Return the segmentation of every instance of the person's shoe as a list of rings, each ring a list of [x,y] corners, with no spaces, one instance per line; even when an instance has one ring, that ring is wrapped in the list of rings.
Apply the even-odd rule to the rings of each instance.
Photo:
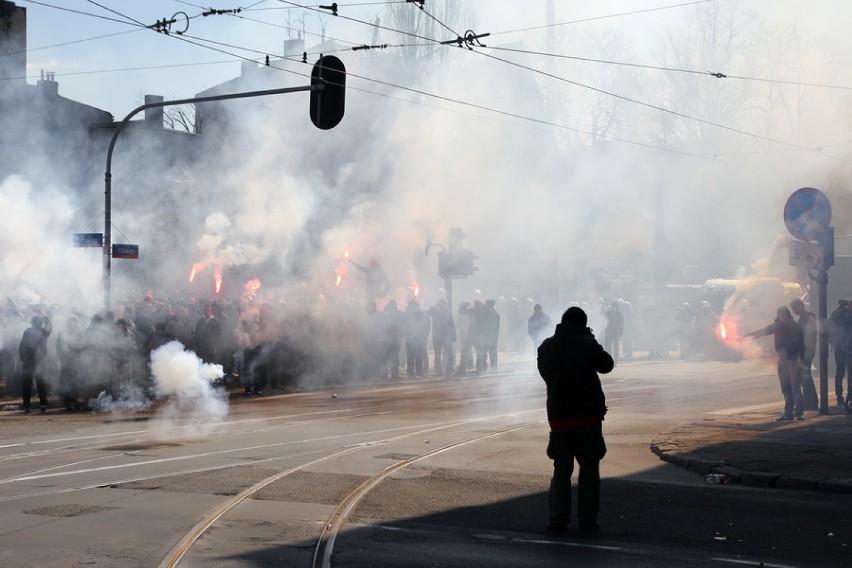
[[[24,407],[24,413],[26,414],[30,414],[30,408],[28,407]]]
[[[801,421],[805,420],[805,417],[804,412],[799,412],[795,414],[795,418],[797,421]]]
[[[594,520],[589,522],[581,522],[578,528],[582,531],[595,531],[601,528],[598,524]]]
[[[782,414],[781,416],[776,419],[776,421],[781,422],[786,421],[790,421],[794,420],[794,416],[787,414]]]
[[[45,405],[41,405],[40,408],[40,413],[44,414],[46,411],[47,410]]]
[[[564,521],[549,521],[545,527],[545,531],[552,534],[561,534],[567,532],[568,528],[568,523]]]
[[[843,397],[844,396],[837,396],[837,406],[841,407],[845,407],[846,405],[846,403]]]

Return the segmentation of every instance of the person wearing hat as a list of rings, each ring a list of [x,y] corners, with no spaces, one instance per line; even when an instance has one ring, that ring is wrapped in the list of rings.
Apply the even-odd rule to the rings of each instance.
[[[845,346],[846,340],[852,326],[852,318],[848,309],[849,301],[841,298],[838,302],[838,307],[833,310],[828,320],[829,345],[833,349],[836,368],[834,380],[835,384],[835,390],[838,406],[845,406],[843,383],[844,376],[846,375],[846,361],[847,355]]]

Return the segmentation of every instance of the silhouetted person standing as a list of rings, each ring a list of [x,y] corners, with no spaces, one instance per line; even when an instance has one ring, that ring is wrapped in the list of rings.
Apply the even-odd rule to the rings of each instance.
[[[47,391],[44,379],[44,360],[47,354],[47,339],[52,330],[52,324],[46,316],[32,316],[31,325],[24,333],[19,348],[19,354],[22,364],[22,388],[24,412],[30,414],[33,381],[35,381],[40,405],[40,409],[42,413],[46,412],[47,400]]]
[[[60,395],[66,410],[71,411],[76,410],[80,393],[80,384],[79,373],[82,371],[80,367],[80,355],[82,347],[82,339],[83,333],[79,325],[79,320],[73,316],[66,318],[65,324],[57,338],[57,353],[60,365],[59,378]]]
[[[215,317],[213,305],[209,304],[204,306],[203,315],[196,323],[194,337],[195,352],[205,363],[214,364],[218,362],[218,356],[221,345],[222,333],[222,328],[220,320]]]
[[[605,311],[606,323],[604,336],[605,340],[605,347],[617,364],[618,361],[621,339],[624,329],[624,321],[623,316],[619,310],[618,304],[615,302]]]
[[[743,337],[760,337],[773,334],[775,348],[778,358],[777,369],[780,385],[785,402],[784,412],[777,421],[804,420],[801,365],[804,351],[804,334],[800,325],[796,322],[787,306],[779,306],[777,310],[777,317],[773,323],[762,329],[744,335]]]
[[[533,313],[529,318],[527,323],[528,333],[536,350],[541,344],[543,339],[547,337],[551,330],[552,322],[550,317],[544,313],[541,303],[533,305]]]
[[[577,514],[581,530],[594,530],[599,528],[597,523],[600,495],[600,477],[599,464],[607,452],[602,431],[602,421],[607,410],[603,391],[598,373],[609,373],[614,367],[613,358],[597,341],[587,325],[587,314],[577,306],[566,309],[552,337],[546,338],[538,349],[538,369],[547,386],[547,411],[550,433],[547,454],[555,463],[548,496],[549,514],[548,531],[564,533],[570,521],[571,511],[571,480],[575,459],[579,465]]]
[[[817,410],[819,406],[819,401],[811,370],[817,347],[817,320],[814,313],[806,309],[804,302],[800,299],[793,299],[790,304],[790,308],[795,315],[799,317],[798,322],[804,334],[804,347],[802,364],[801,368],[802,378],[803,406],[804,410]]]
[[[444,374],[448,376],[452,374],[454,366],[454,344],[456,340],[456,329],[451,310],[444,299],[439,299],[434,307],[429,309],[428,313],[432,320],[432,338],[434,353],[434,367],[436,375]]]
[[[371,259],[367,267],[350,259],[349,262],[366,276],[366,294],[365,303],[369,303],[385,296],[390,289],[391,285],[388,276],[375,259]]]
[[[834,352],[835,370],[835,392],[838,406],[842,407],[846,406],[844,395],[843,380],[846,373],[846,360],[847,356],[845,346],[846,340],[852,326],[852,315],[847,307],[850,301],[843,299],[838,301],[838,306],[829,317],[828,325],[829,337],[829,342]]]

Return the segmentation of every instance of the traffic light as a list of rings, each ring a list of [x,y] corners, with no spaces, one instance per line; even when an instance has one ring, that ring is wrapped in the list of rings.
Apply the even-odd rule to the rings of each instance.
[[[444,251],[440,251],[438,254],[438,265],[439,277],[445,279],[452,278],[453,275],[450,266],[450,254]]]
[[[473,262],[480,257],[469,250],[464,250],[461,254],[458,265],[458,272],[460,276],[470,276],[479,269]]]
[[[448,232],[449,248],[450,253],[458,255],[463,251],[463,241],[468,235],[460,228],[450,228]]]
[[[479,257],[471,251],[467,250],[462,250],[458,252],[442,251],[438,252],[438,266],[439,276],[444,279],[451,278],[463,278],[471,275],[479,269],[474,265],[474,261]]]
[[[346,72],[344,64],[335,56],[322,56],[314,65],[311,76],[311,85],[324,85],[323,89],[312,90],[310,96],[310,118],[314,125],[320,129],[327,130],[333,128],[342,120],[345,109],[345,94]]]

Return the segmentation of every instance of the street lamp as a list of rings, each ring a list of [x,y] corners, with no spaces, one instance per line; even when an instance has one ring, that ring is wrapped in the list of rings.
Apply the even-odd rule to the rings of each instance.
[[[318,128],[329,129],[336,125],[342,118],[344,110],[345,68],[340,60],[332,56],[321,56],[313,68],[311,85],[200,97],[170,101],[159,101],[147,103],[136,108],[127,114],[116,129],[110,141],[107,153],[105,177],[105,225],[103,247],[103,269],[104,309],[108,312],[111,308],[111,208],[112,156],[118,136],[133,116],[146,109],[224,100],[249,98],[306,91],[312,91],[310,110],[311,119]]]

